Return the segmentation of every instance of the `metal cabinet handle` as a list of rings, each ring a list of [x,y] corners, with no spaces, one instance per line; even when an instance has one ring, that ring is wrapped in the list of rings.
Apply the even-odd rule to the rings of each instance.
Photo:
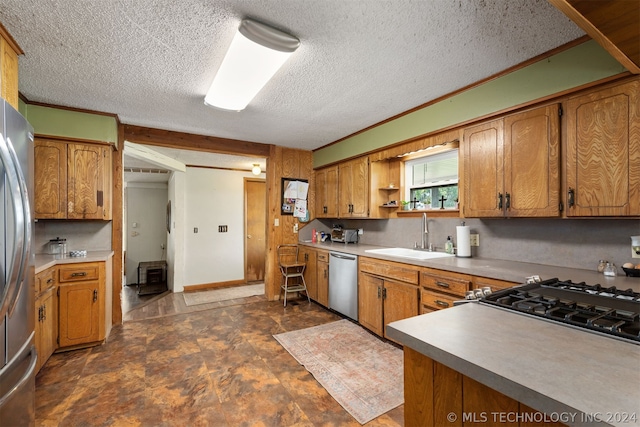
[[[502,193],[498,193],[498,209],[502,209],[503,203],[503,198]]]
[[[435,300],[435,303],[440,306],[443,307],[449,307],[449,303],[443,301],[437,300]]]
[[[440,287],[446,288],[450,288],[450,285],[448,283],[444,282],[436,281],[436,285]]]
[[[573,207],[575,204],[575,192],[573,188],[569,188],[568,191],[568,205],[569,207]]]
[[[53,279],[51,278],[49,278],[46,283],[48,284],[53,282]]]
[[[42,308],[42,321],[46,320],[46,304],[44,304]]]
[[[96,289],[94,289],[93,294],[93,302],[97,302],[98,298],[98,290]]]
[[[43,308],[41,305],[38,309],[38,322],[41,322],[43,319]]]
[[[71,274],[71,277],[82,277],[87,275],[87,272],[76,272]]]
[[[506,193],[505,197],[506,199],[505,205],[506,209],[510,209],[510,193]]]

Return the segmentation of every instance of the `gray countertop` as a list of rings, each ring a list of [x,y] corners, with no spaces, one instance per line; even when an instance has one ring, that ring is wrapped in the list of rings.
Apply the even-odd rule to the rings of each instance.
[[[333,242],[323,243],[298,242],[302,245],[331,251],[335,251],[419,266],[445,270],[466,274],[520,283],[524,283],[527,276],[538,275],[543,280],[554,278],[562,280],[571,280],[575,282],[584,282],[591,285],[600,284],[607,287],[614,286],[620,289],[631,289],[640,293],[640,277],[629,277],[622,275],[614,277],[608,277],[596,271],[587,270],[552,266],[539,264],[480,258],[461,258],[455,257],[441,258],[423,261],[405,258],[379,255],[366,252],[366,250],[383,248],[379,246],[359,244],[348,244]]]
[[[58,255],[36,254],[35,257],[35,273],[37,274],[55,265],[64,264],[87,262],[106,261],[113,256],[114,252],[112,251],[89,251],[86,257],[71,257],[67,255]]]
[[[422,354],[537,410],[547,413],[565,414],[562,422],[571,425],[586,425],[586,415],[597,414],[606,424],[624,426],[640,424],[640,346],[620,340],[476,303],[470,303],[391,323],[387,327],[387,335]]]

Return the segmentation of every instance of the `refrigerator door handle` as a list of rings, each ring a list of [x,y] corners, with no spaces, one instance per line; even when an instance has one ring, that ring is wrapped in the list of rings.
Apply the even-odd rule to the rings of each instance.
[[[8,314],[12,315],[14,309],[23,286],[27,273],[29,252],[31,237],[31,220],[28,189],[25,177],[21,167],[20,162],[9,137],[7,137],[7,146],[15,167],[16,173],[18,177],[18,182],[20,199],[15,202],[20,201],[23,224],[22,232],[22,236],[16,236],[16,240],[21,240],[21,252],[18,274],[16,281],[17,289],[10,304]]]
[[[4,165],[5,173],[13,206],[14,246],[12,253],[13,260],[7,266],[7,282],[4,291],[4,295],[0,295],[0,318],[12,310],[19,293],[21,285],[19,280],[22,276],[22,269],[26,267],[25,257],[26,247],[24,239],[29,236],[29,230],[25,229],[26,225],[24,221],[27,214],[24,208],[24,197],[27,194],[21,194],[21,190],[24,178],[18,174],[22,175],[18,167],[16,167],[16,155],[12,148],[1,133],[0,136],[0,159]]]
[[[27,353],[30,353],[31,361],[25,372],[21,378],[4,396],[0,396],[0,407],[2,407],[17,391],[21,389],[22,385],[31,378],[34,374],[37,361],[37,353],[35,347],[32,343],[32,339],[28,339],[25,344],[13,361],[17,363],[25,359]],[[7,365],[4,369],[11,369],[11,365]]]

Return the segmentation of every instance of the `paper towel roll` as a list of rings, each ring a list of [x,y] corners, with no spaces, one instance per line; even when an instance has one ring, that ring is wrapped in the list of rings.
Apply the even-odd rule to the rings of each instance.
[[[471,257],[470,231],[470,226],[456,226],[457,238],[457,257]]]

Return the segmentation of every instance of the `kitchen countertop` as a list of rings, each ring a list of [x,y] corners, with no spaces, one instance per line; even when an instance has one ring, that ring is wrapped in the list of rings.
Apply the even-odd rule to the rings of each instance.
[[[50,267],[61,264],[66,264],[86,262],[93,262],[106,261],[114,255],[114,251],[88,251],[87,256],[85,257],[71,257],[67,255],[59,255],[37,254],[35,256],[35,273],[37,274],[45,270]]]
[[[476,303],[469,303],[391,323],[386,327],[389,337],[418,352],[539,411],[564,415],[561,421],[570,425],[585,425],[585,415],[596,414],[609,425],[626,426],[640,424],[640,345],[635,344],[516,313]]]
[[[640,277],[628,277],[620,274],[614,277],[609,277],[595,271],[595,263],[593,271],[589,270],[561,267],[530,263],[481,258],[476,257],[468,258],[449,257],[426,260],[420,260],[369,253],[365,250],[384,248],[380,246],[359,244],[349,244],[333,242],[314,243],[308,242],[300,242],[297,244],[325,250],[335,251],[413,265],[438,269],[518,283],[525,283],[526,277],[537,275],[543,280],[554,278],[562,280],[571,280],[575,282],[584,282],[590,285],[600,284],[606,287],[615,286],[619,289],[632,289],[636,292],[640,292]]]

